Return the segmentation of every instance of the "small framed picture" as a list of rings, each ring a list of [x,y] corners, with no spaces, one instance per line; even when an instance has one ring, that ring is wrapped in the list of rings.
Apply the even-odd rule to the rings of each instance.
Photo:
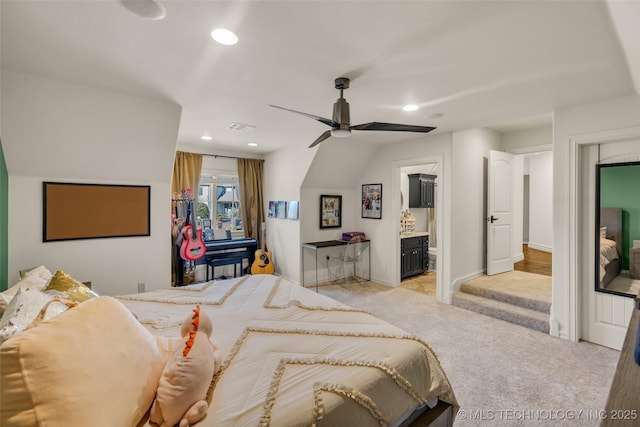
[[[289,201],[287,204],[287,219],[297,220],[298,218],[298,212],[299,202],[297,201]]]
[[[267,217],[270,218],[274,218],[276,215],[276,202],[274,201],[269,201],[268,208],[268,212]]]
[[[331,228],[341,228],[341,223],[342,195],[320,195],[320,229]]]
[[[381,211],[382,203],[382,184],[366,184],[362,186],[362,203],[361,207],[362,211],[362,218],[381,219],[382,209]]]
[[[286,209],[286,201],[277,201],[276,213],[276,217],[280,219],[285,219],[287,214]]]

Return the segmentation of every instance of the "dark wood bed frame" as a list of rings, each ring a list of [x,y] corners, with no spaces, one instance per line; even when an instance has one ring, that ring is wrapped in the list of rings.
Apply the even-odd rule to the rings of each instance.
[[[620,258],[611,261],[605,268],[605,275],[600,283],[600,288],[605,288],[613,279],[619,275],[622,269],[622,212],[621,208],[600,208],[600,227],[607,227],[607,238],[616,242],[616,247]]]
[[[438,401],[437,405],[431,409],[426,408],[423,412],[417,411],[402,424],[402,426],[415,427],[453,427],[453,407],[449,404],[442,401]]]

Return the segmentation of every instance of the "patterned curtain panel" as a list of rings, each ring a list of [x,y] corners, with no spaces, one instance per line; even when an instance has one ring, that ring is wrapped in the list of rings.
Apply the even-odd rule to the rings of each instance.
[[[260,227],[265,218],[264,213],[263,182],[263,161],[260,159],[248,159],[238,158],[238,171],[241,201],[241,205],[245,237],[260,239]]]

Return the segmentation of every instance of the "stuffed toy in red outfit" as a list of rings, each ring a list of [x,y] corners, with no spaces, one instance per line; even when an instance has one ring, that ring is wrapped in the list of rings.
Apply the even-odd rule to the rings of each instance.
[[[184,346],[176,349],[168,361],[161,376],[156,397],[151,408],[150,421],[163,427],[174,427],[177,423],[181,427],[187,427],[199,421],[206,415],[208,408],[206,397],[214,372],[220,361],[220,352],[210,339],[212,332],[212,322],[208,315],[197,306],[193,311],[193,315],[188,317],[182,324],[181,330]]]

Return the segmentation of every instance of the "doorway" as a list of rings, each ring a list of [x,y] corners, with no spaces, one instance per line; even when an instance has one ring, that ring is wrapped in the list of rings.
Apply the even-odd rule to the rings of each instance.
[[[552,202],[553,180],[552,176],[553,156],[551,151],[536,152],[516,155],[516,160],[522,161],[522,203],[521,216],[522,220],[518,226],[517,232],[521,233],[521,241],[514,244],[514,269],[543,275],[551,276],[552,267],[551,263],[552,245]],[[521,245],[521,253],[517,252]]]
[[[438,163],[427,163],[418,165],[404,167],[400,168],[401,205],[401,278],[400,287],[435,297],[437,276],[436,264],[437,256],[437,226],[435,189],[438,185]],[[422,178],[428,179],[429,183],[421,182]],[[423,190],[429,193],[425,196]],[[418,252],[415,256],[409,254]],[[429,199],[433,203],[428,203]],[[407,267],[411,271],[406,271]]]
[[[587,140],[587,143],[580,145],[581,141],[577,141],[576,166],[579,179],[575,184],[578,196],[576,200],[576,211],[577,233],[573,237],[576,259],[577,280],[571,284],[577,292],[575,293],[577,338],[618,350],[621,349],[634,306],[633,298],[614,294],[596,291],[596,284],[601,278],[596,276],[596,254],[600,253],[600,249],[596,247],[596,165],[636,161],[640,160],[640,150],[638,149],[639,129],[627,136],[625,131],[620,131],[618,138],[605,134],[606,139]]]
[[[447,179],[443,166],[444,159],[442,155],[437,156],[404,160],[393,163],[392,187],[395,222],[394,220],[394,232],[396,239],[392,249],[393,263],[395,265],[393,286],[401,286],[401,216],[403,209],[407,210],[409,197],[408,189],[403,189],[403,179],[410,173],[424,173],[430,175],[437,175],[434,190],[435,204],[433,209],[426,209],[422,212],[415,211],[416,221],[425,221],[420,223],[421,229],[429,233],[430,239],[428,253],[429,271],[424,277],[435,282],[435,298],[440,302],[450,303],[449,292],[443,288],[449,274],[449,266],[444,264],[443,260],[444,232],[443,222],[444,194],[444,185]],[[430,231],[426,231],[427,224],[430,224]],[[429,285],[432,290],[433,285]]]

